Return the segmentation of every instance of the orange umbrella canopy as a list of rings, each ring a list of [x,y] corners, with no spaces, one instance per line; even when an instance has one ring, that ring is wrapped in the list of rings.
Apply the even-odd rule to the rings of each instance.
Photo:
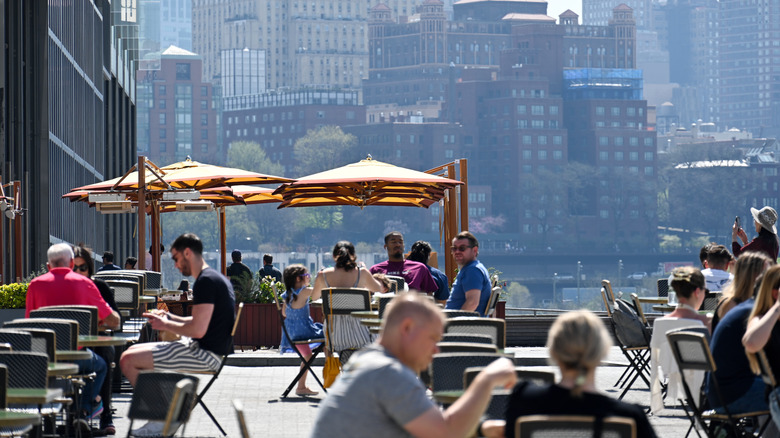
[[[199,200],[211,201],[216,207],[225,206],[259,204],[281,202],[282,200],[281,196],[273,194],[274,189],[242,185],[228,187],[224,186],[205,189],[200,190],[200,195]],[[89,194],[112,193],[107,190],[75,190],[63,195],[63,198],[69,199],[73,202],[89,202]],[[165,212],[170,211],[175,211],[175,202],[170,202],[162,201],[161,211]],[[124,192],[125,199],[131,201],[136,205],[137,201],[137,192]]]
[[[352,205],[362,208],[370,205],[427,207],[443,198],[445,190],[463,183],[459,181],[405,168],[374,160],[369,156],[366,160],[300,178],[293,182],[283,184],[272,193],[281,195],[283,200],[278,208],[313,206]]]

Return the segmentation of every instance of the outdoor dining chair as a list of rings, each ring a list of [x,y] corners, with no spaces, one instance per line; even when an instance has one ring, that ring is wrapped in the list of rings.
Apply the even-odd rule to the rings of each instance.
[[[0,427],[0,437],[17,437],[24,436],[32,429],[33,425],[40,423],[40,415],[33,413],[14,412],[10,415],[20,418],[20,423],[27,422],[25,425]],[[7,405],[8,373],[8,368],[4,365],[0,364],[0,412],[9,412]]]
[[[29,328],[36,329],[48,329],[54,331],[56,336],[56,350],[65,351],[69,351],[76,350],[78,346],[78,325],[77,321],[60,319],[44,318],[29,318],[25,319],[19,319],[5,322],[3,328],[14,328],[25,329]]]
[[[758,424],[757,417],[765,415],[769,415],[769,411],[744,412],[732,413],[725,407],[717,378],[711,378],[712,388],[708,393],[713,395],[719,399],[724,407],[725,414],[718,414],[714,411],[705,411],[693,391],[699,392],[701,387],[691,387],[684,371],[693,370],[714,373],[717,368],[711,353],[708,341],[703,333],[690,331],[675,331],[666,334],[678,368],[682,371],[682,384],[685,392],[687,405],[691,410],[685,409],[685,413],[691,423],[686,438],[692,429],[700,436],[698,425],[711,438],[718,437],[725,433],[729,436],[753,436],[753,430],[747,430],[748,422],[740,421],[747,418],[753,419],[752,424]],[[757,436],[761,436],[768,423],[766,421]]]
[[[485,311],[485,317],[494,317],[496,309],[500,296],[502,288],[499,286],[494,286],[491,291],[491,294],[487,303]]]
[[[367,289],[355,288],[327,288],[322,291],[323,314],[325,321],[324,327],[326,331],[327,347],[332,354],[338,346],[353,346],[347,350],[342,349],[338,351],[340,361],[343,365],[355,350],[362,347],[370,341],[370,336],[367,328],[359,323],[356,318],[352,317],[351,313],[355,311],[370,311],[370,293]]]
[[[505,349],[506,325],[504,319],[473,317],[456,317],[447,319],[444,333],[477,334],[489,335],[499,350]]]
[[[5,343],[11,346],[12,351],[32,351],[32,335],[29,333],[22,330],[4,328],[0,330],[0,343]]]
[[[328,392],[317,375],[311,368],[311,367],[319,353],[323,351],[325,347],[325,338],[320,338],[300,340],[293,340],[290,336],[285,324],[286,318],[284,310],[284,303],[281,303],[276,293],[272,293],[281,324],[283,334],[294,351],[300,359],[303,366],[295,377],[283,393],[281,398],[286,398],[294,386],[308,370],[326,394]],[[311,350],[312,354],[308,362],[295,346],[300,345],[312,344],[313,343],[319,343],[317,347]]]
[[[173,436],[179,428],[186,425],[196,400],[196,391],[198,384],[198,379],[179,373],[146,371],[139,373],[134,390],[129,410],[127,415],[130,421],[127,437],[131,436],[134,420],[144,420],[164,422],[162,436],[167,437]]]
[[[431,388],[434,393],[438,391],[464,390],[464,373],[467,368],[474,367],[483,367],[488,365],[497,359],[505,356],[498,353],[438,353],[433,356],[433,359],[429,367],[431,380]]]
[[[624,356],[628,359],[630,368],[621,377],[622,381],[620,385],[623,391],[618,398],[622,399],[639,377],[650,389],[649,372],[650,350],[650,336],[651,332],[641,320],[632,306],[623,300],[615,300],[611,318],[618,344]]]
[[[90,333],[98,334],[99,330],[99,323],[100,321],[98,308],[96,306],[88,305],[56,305],[54,306],[45,306],[38,309],[38,310],[49,309],[56,309],[79,310],[84,310],[89,311],[91,315],[90,326]],[[82,323],[79,319],[80,325]],[[73,317],[68,319],[74,319]]]
[[[251,438],[249,433],[245,418],[243,404],[240,399],[233,399],[233,405],[238,421],[241,438]]]
[[[437,347],[441,353],[469,353],[473,352],[477,353],[481,352],[490,353],[497,353],[497,349],[495,345],[491,344],[468,343],[440,342],[438,342]]]
[[[493,344],[493,338],[489,335],[478,334],[460,333],[444,333],[442,337],[441,342],[467,343]]]
[[[190,412],[199,404],[204,410],[223,435],[227,435],[217,419],[215,417],[203,401],[203,398],[207,392],[218,378],[226,363],[228,355],[223,355],[219,366],[216,371],[209,372],[186,370],[178,370],[184,373],[191,374],[197,374],[210,375],[211,377],[204,388],[197,394],[190,408]],[[231,333],[231,338],[235,336],[235,335],[244,305],[242,301],[238,306],[238,310],[236,314],[235,321]]]
[[[452,309],[443,309],[442,311],[446,318],[467,317],[480,317],[479,313],[474,311],[468,311]]]
[[[97,321],[93,321],[91,311],[84,309],[70,309],[59,307],[57,308],[41,308],[30,311],[29,318],[36,319],[43,318],[58,319],[73,320],[78,322],[79,326],[78,336],[82,336],[97,335]]]
[[[555,375],[553,372],[533,370],[515,366],[515,370],[518,381],[529,381],[538,385],[552,384],[555,380]],[[503,419],[505,415],[506,409],[511,393],[506,391],[493,394],[484,414],[489,418],[494,419]],[[463,381],[464,388],[468,388],[478,373],[482,371],[485,367],[471,367],[464,370]]]
[[[668,278],[664,278],[662,279],[658,279],[657,282],[657,295],[660,297],[666,297],[668,296],[669,286]]]
[[[606,417],[601,419],[591,416],[559,415],[533,415],[519,417],[515,424],[515,438],[536,438],[590,436],[600,436],[614,438],[636,438],[637,434],[636,422],[633,418],[621,417]]]

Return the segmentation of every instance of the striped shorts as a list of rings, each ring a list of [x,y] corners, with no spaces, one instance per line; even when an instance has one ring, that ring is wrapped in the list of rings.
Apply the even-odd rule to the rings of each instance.
[[[159,342],[153,343],[152,348],[154,367],[157,370],[183,370],[197,372],[213,372],[217,371],[221,363],[221,357],[215,353],[207,350],[201,349],[196,341],[189,339],[184,339],[174,342]]]

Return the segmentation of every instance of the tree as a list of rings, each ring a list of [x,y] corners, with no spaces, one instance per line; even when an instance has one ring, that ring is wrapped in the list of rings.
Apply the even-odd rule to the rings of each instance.
[[[270,175],[284,175],[284,168],[281,164],[272,162],[259,144],[252,142],[235,142],[230,144],[227,156],[227,166]]]
[[[315,130],[309,130],[305,136],[298,139],[294,146],[294,152],[298,163],[298,171],[300,175],[307,175],[335,168],[362,159],[359,155],[357,138],[351,134],[345,134],[339,126],[325,126]]]

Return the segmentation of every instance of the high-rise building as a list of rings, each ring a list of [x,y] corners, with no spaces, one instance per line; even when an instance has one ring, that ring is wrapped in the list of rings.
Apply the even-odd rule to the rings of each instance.
[[[132,67],[137,52],[138,30],[135,3],[102,0],[67,2],[39,0],[3,1],[0,38],[4,51],[0,80],[3,112],[0,157],[3,184],[13,179],[22,181],[21,205],[25,212],[14,220],[21,224],[22,244],[13,248],[6,233],[2,243],[4,282],[12,281],[18,267],[25,276],[45,264],[47,247],[56,242],[86,243],[99,253],[110,249],[119,257],[134,255],[137,247],[133,244],[131,215],[103,216],[84,203],[72,203],[60,197],[72,188],[120,176],[136,162],[135,143],[135,79]],[[3,217],[2,231],[8,232],[9,221]],[[22,258],[10,256],[18,250]]]
[[[719,123],[725,128],[735,127],[742,130],[748,130],[758,137],[768,136],[775,137],[780,136],[780,75],[777,71],[780,65],[780,52],[777,48],[780,43],[780,3],[776,1],[760,2],[747,2],[735,0],[721,0],[719,4],[719,54],[717,67],[720,73],[719,94]]]
[[[139,70],[137,79],[138,83],[138,152],[145,155],[159,165],[166,165],[178,161],[183,161],[188,156],[197,161],[213,163],[223,162],[218,116],[221,100],[215,94],[211,84],[202,80],[202,61],[199,56],[186,50],[171,46],[161,54],[160,70]]]

